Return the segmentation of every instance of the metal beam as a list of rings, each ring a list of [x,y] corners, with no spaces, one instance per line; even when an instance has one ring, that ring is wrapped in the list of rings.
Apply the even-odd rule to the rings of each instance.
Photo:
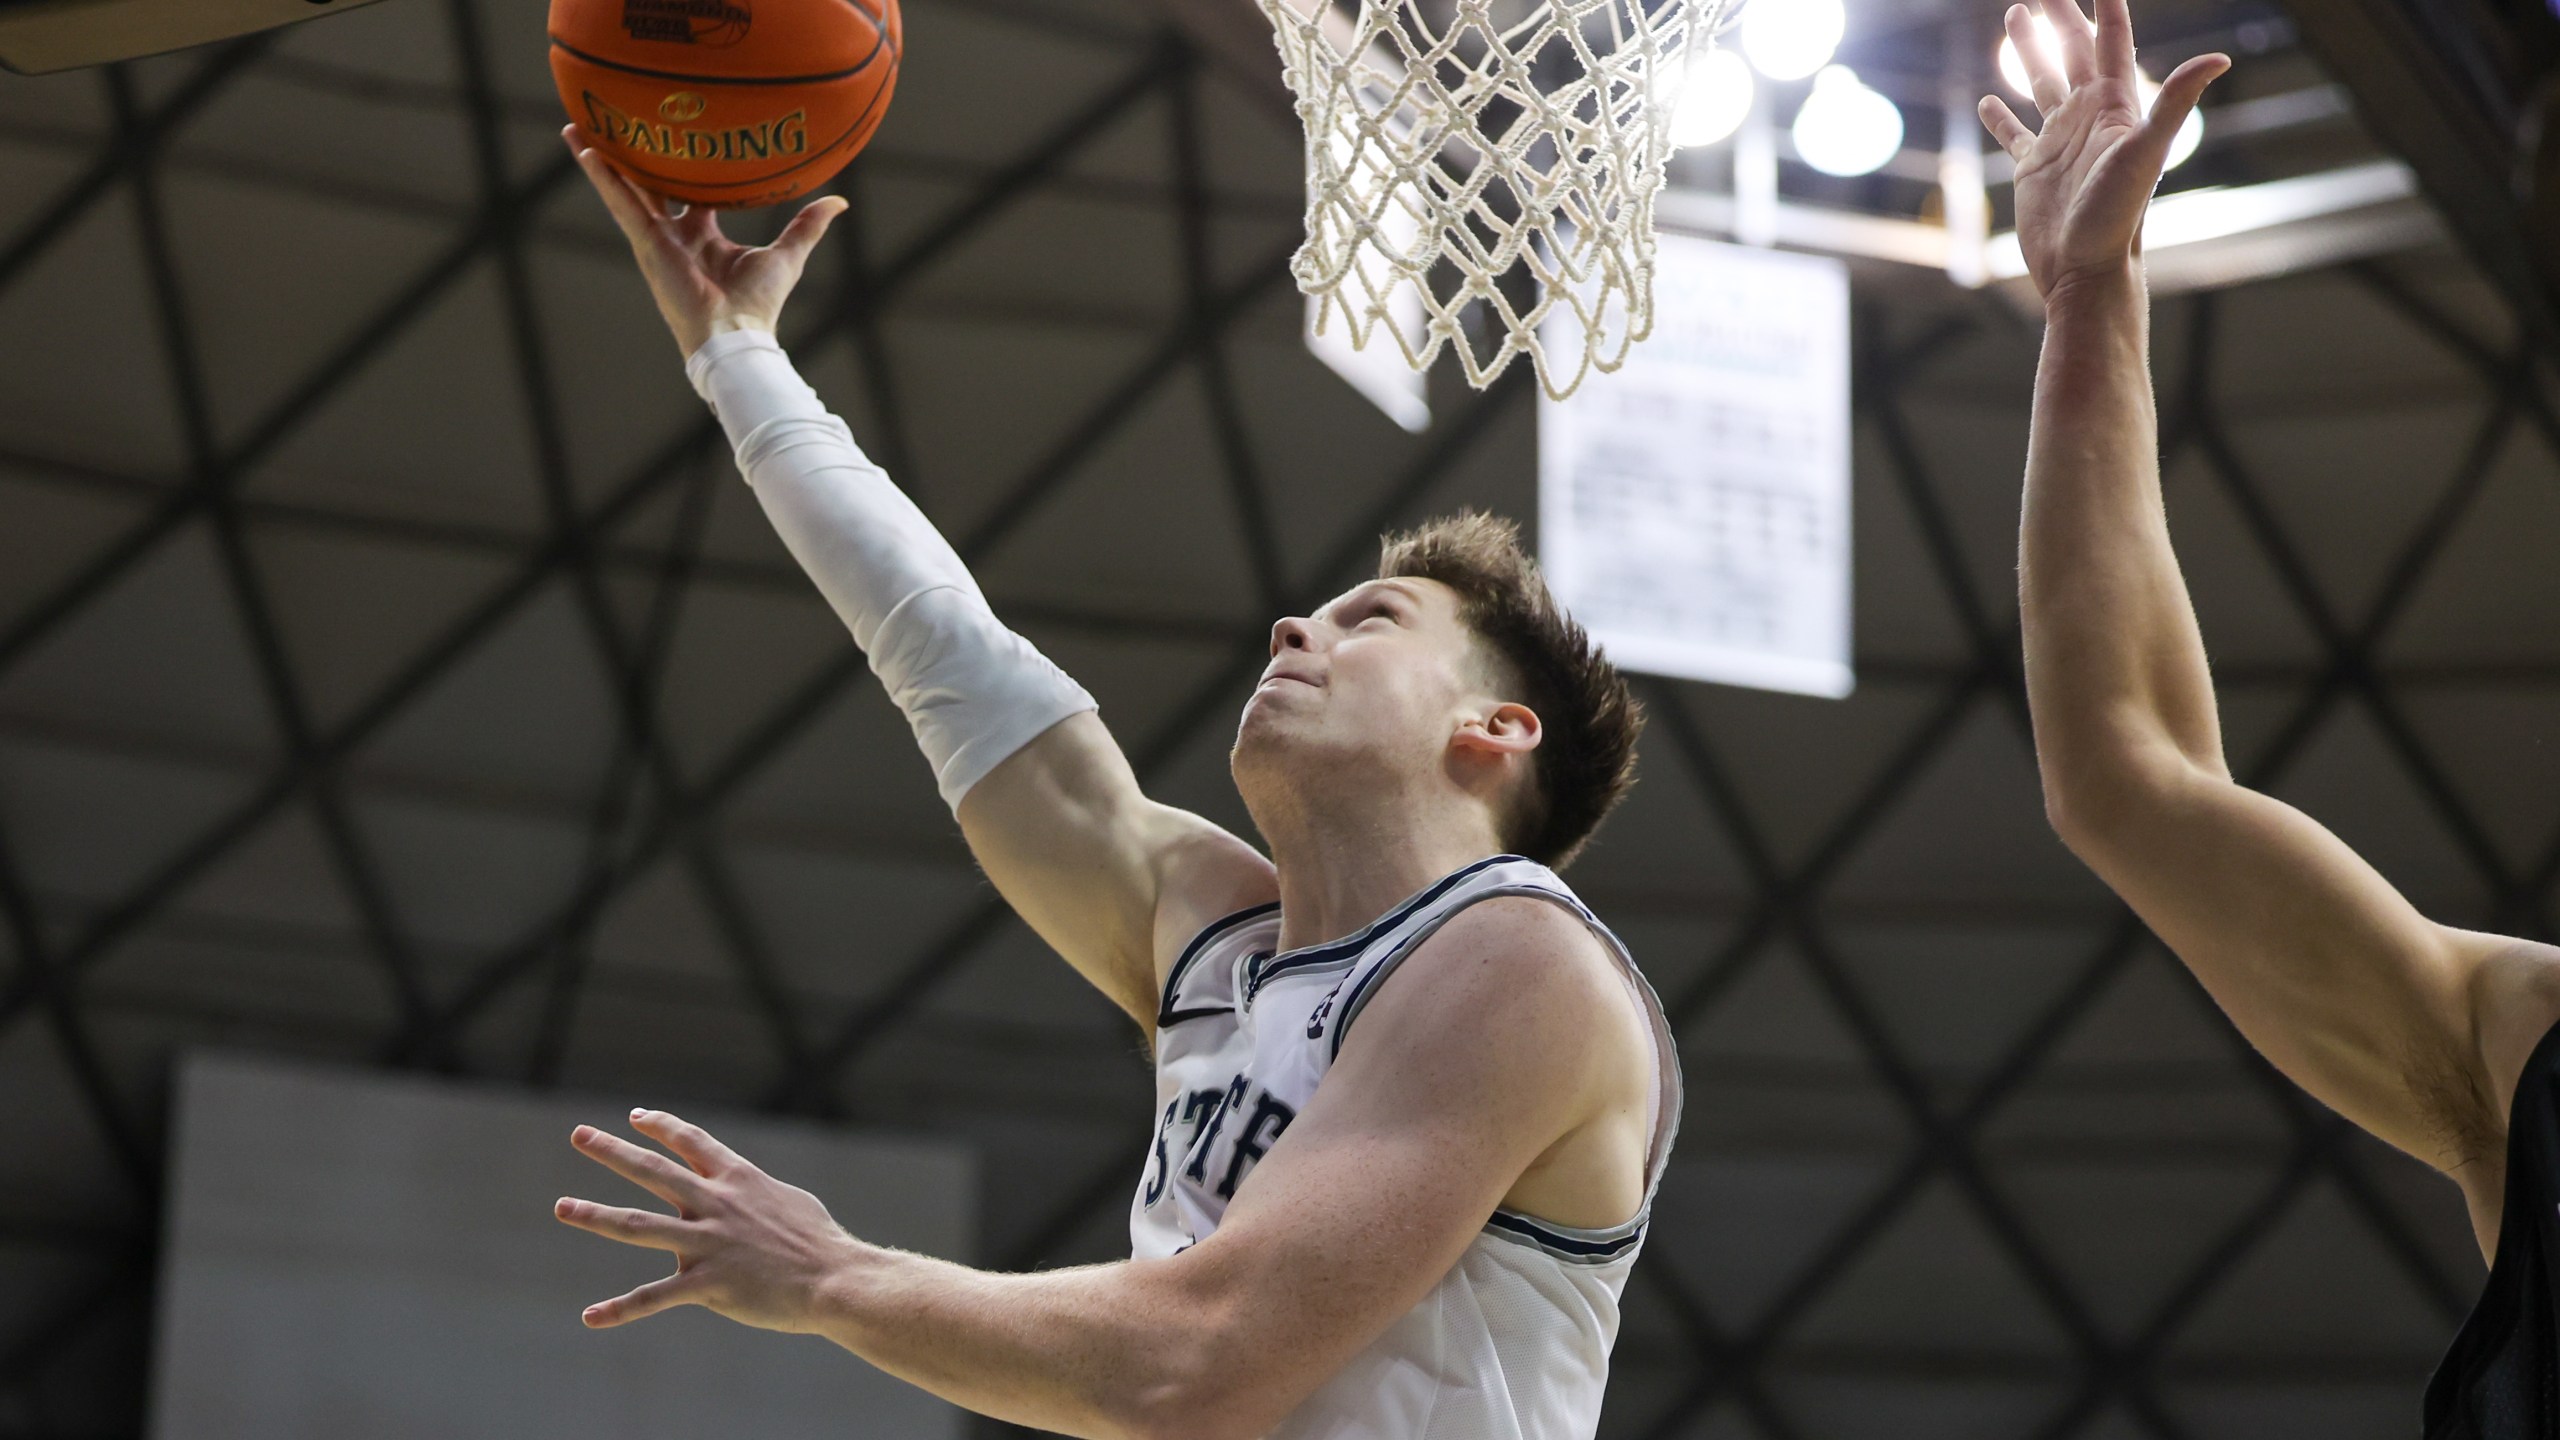
[[[1211,61],[1238,93],[1267,114],[1294,127],[1298,124],[1294,97],[1283,80],[1281,60],[1272,26],[1248,0],[1147,0],[1148,6],[1176,28]]]
[[[144,880],[84,927],[62,949],[61,964],[73,973],[98,962],[186,885],[314,781],[316,766],[334,763],[357,749],[556,577],[574,542],[610,531],[667,482],[717,429],[708,417],[655,455],[590,511],[577,535],[556,535],[424,648],[318,743],[309,763],[290,762],[250,795],[148,871]],[[1166,61],[1160,54],[1147,59],[927,228],[876,276],[860,303],[885,306],[939,258],[1005,208],[1159,83]],[[202,487],[191,485],[173,494],[153,516],[109,543],[98,558],[0,636],[0,671],[32,645],[34,640],[106,588],[107,578],[167,537],[185,514],[206,501]],[[418,315],[421,291],[430,290],[487,241],[476,234],[438,262],[283,402],[226,463],[263,450],[327,386],[346,356],[366,354]],[[22,976],[0,991],[0,1032],[38,1000],[36,984]],[[575,169],[564,156],[523,190],[545,188]],[[843,323],[838,313],[813,333],[828,335]]]
[[[2550,183],[2548,166],[2538,181],[2526,168],[2528,127],[2542,123],[2532,107],[2551,103],[2528,87],[2548,84],[2550,66],[2560,55],[2560,24],[2543,5],[2507,5],[2503,23],[2477,0],[2289,0],[2288,7],[2303,42],[2354,95],[2360,117],[2370,133],[2409,162],[2454,234],[2508,299],[2545,352],[2560,355],[2560,227],[2553,212],[2560,196],[2522,187]]]

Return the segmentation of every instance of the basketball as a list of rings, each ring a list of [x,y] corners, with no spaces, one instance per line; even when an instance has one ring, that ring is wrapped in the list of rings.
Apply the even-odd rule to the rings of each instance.
[[[572,120],[614,165],[637,184],[675,200],[717,208],[748,208],[790,201],[824,184],[869,141],[890,104],[903,42],[897,0],[552,0],[549,15],[550,61],[558,90]]]

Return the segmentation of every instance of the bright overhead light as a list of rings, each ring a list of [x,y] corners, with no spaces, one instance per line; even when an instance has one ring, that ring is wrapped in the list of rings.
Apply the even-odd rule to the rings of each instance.
[[[1882,167],[1899,151],[1904,134],[1903,115],[1888,97],[1862,83],[1847,66],[1830,65],[1815,74],[1813,87],[1794,121],[1792,136],[1798,156],[1812,168],[1834,176],[1866,175]]]
[[[2203,110],[2199,107],[2190,111],[2173,137],[2164,164],[2164,170],[2175,168],[2193,155],[2200,146],[2204,130]],[[2145,77],[2142,84],[2143,103],[2146,115],[2156,100],[2161,88]]]
[[[1734,52],[1718,47],[1691,62],[1685,86],[1676,103],[1671,128],[1672,145],[1683,148],[1713,144],[1733,134],[1747,117],[1754,99],[1755,82],[1749,66]]]
[[[2201,109],[2190,111],[2173,138],[2165,162],[2164,169],[2173,169],[2192,156],[2200,146],[2204,128]]]
[[[1845,14],[1840,0],[1753,0],[1744,7],[1738,42],[1751,64],[1770,80],[1783,82],[1799,80],[1825,66],[1836,50],[1845,30]]]
[[[2190,113],[2173,138],[2164,168],[2174,168],[2196,153],[2202,139],[2204,124],[2200,109]],[[1998,50],[1998,66],[2004,81],[2019,95],[2032,97],[2032,86],[2027,70],[2014,42],[2004,37]],[[2045,16],[2040,13],[2031,16],[2031,32],[2034,43],[2041,55],[2058,67],[2061,63],[2058,34]],[[2160,86],[2145,74],[2139,85],[2146,114],[2158,96]]]
[[[1998,68],[2003,79],[2014,92],[2022,96],[2033,97],[2031,79],[2015,43],[2004,35],[1998,50]],[[2031,32],[2038,54],[2058,68],[2062,65],[2058,35],[2049,19],[2039,12],[2031,15]]]

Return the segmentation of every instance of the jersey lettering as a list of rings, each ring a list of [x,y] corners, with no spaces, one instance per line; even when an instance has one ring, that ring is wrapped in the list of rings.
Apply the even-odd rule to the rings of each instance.
[[[1177,1124],[1187,1126],[1195,1140],[1199,1136],[1203,1115],[1224,1098],[1227,1093],[1221,1089],[1209,1088],[1189,1092],[1168,1103],[1160,1122],[1143,1191],[1143,1204],[1150,1209],[1161,1200],[1172,1176],[1173,1166],[1168,1157],[1171,1133]],[[1186,1142],[1180,1153],[1187,1157],[1190,1145]]]
[[[1226,1116],[1243,1098],[1248,1087],[1245,1077],[1237,1076],[1216,1099],[1196,1134],[1189,1152],[1189,1162],[1184,1172],[1190,1180],[1205,1183],[1208,1158]]]
[[[1247,1170],[1264,1156],[1295,1117],[1295,1109],[1266,1092],[1257,1096],[1251,1115],[1238,1135],[1231,1159],[1217,1192],[1221,1198],[1232,1199]]]
[[[1337,985],[1319,1004],[1312,1013],[1305,1029],[1305,1036],[1312,1041],[1323,1038],[1325,1023],[1332,1011],[1339,996],[1341,986]]]
[[[1143,1204],[1153,1207],[1162,1197],[1170,1176],[1170,1167],[1167,1154],[1168,1135],[1182,1101],[1178,1099],[1167,1104],[1154,1140],[1152,1159],[1143,1189]]]

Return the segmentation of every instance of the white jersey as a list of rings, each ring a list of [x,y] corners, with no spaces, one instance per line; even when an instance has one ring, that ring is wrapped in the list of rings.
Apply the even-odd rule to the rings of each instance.
[[[1214,1232],[1236,1190],[1316,1093],[1349,1028],[1395,966],[1462,908],[1495,896],[1532,896],[1566,907],[1603,941],[1650,1021],[1657,1085],[1644,1208],[1627,1223],[1602,1230],[1575,1229],[1499,1209],[1433,1290],[1272,1431],[1272,1440],[1570,1440],[1595,1432],[1623,1291],[1679,1119],[1680,1091],[1674,1044],[1660,1004],[1623,946],[1547,867],[1518,856],[1498,856],[1461,868],[1341,941],[1276,954],[1280,907],[1265,905],[1218,920],[1189,944],[1168,974],[1157,1024],[1157,1130],[1131,1215],[1133,1253],[1138,1258],[1169,1257]]]

